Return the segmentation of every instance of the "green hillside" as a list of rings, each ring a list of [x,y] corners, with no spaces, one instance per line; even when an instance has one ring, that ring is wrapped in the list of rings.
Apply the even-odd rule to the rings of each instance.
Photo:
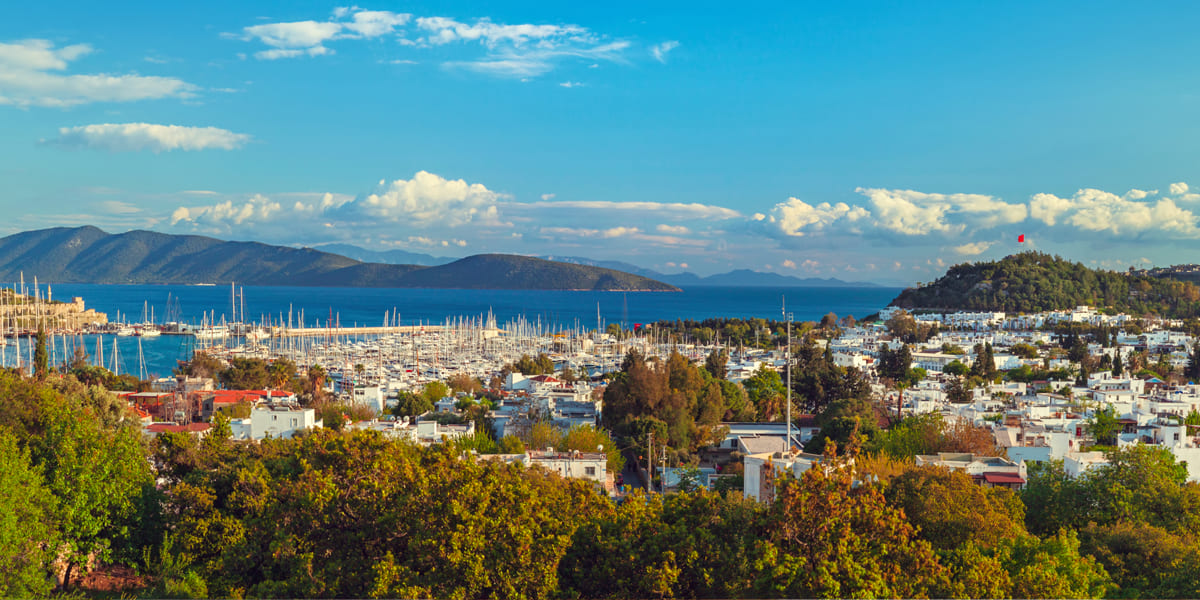
[[[1119,272],[1091,269],[1079,263],[1038,252],[1025,252],[992,262],[964,263],[951,267],[943,277],[928,285],[904,290],[890,304],[909,309],[940,309],[1017,312],[1034,312],[1069,309],[1082,304],[1138,315],[1156,315],[1175,318],[1196,317],[1200,312],[1200,289],[1192,283]]]
[[[369,287],[418,288],[597,290],[647,290],[678,291],[674,287],[645,277],[597,267],[562,263],[527,257],[504,255],[482,255],[435,267],[369,263],[309,248],[295,248],[251,242],[235,242],[194,235],[174,235],[141,230],[111,235],[92,226],[31,231],[0,238],[0,281],[16,281],[23,274],[28,281],[35,276],[50,282],[118,284],[222,284]]]

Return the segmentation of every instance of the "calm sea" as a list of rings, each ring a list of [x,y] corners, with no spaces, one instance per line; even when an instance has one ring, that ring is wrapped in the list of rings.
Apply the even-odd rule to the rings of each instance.
[[[598,312],[603,327],[610,323],[634,324],[666,320],[723,317],[780,319],[783,301],[796,320],[817,320],[829,312],[861,318],[886,306],[901,290],[882,287],[845,288],[694,287],[680,293],[411,289],[329,288],[245,286],[237,288],[237,310],[254,322],[287,320],[290,310],[293,324],[299,326],[301,313],[307,326],[322,325],[331,317],[343,326],[383,326],[386,314],[401,324],[442,324],[447,318],[483,316],[491,311],[499,325],[518,319],[569,328],[595,328]],[[51,284],[53,299],[68,300],[75,295],[84,298],[86,306],[108,314],[110,320],[116,320],[118,311],[126,322],[141,322],[144,309],[152,309],[158,323],[169,317],[197,325],[206,313],[215,314],[216,322],[233,317],[233,302],[230,286]],[[179,359],[187,359],[191,349],[191,337],[165,336],[143,339],[142,350],[149,374],[168,375]],[[139,372],[137,339],[105,337],[105,363],[110,363],[113,340],[118,340],[122,372]],[[94,353],[95,338],[83,340],[89,353]],[[12,365],[11,344],[5,362]]]

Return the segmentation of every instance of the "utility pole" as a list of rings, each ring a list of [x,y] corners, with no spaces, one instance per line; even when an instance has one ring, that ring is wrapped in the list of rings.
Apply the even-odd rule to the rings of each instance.
[[[660,493],[665,494],[666,488],[666,473],[667,463],[665,449],[666,451],[666,446],[665,442],[662,446],[662,467],[663,468],[659,469],[664,471],[663,477],[660,477]]]
[[[792,450],[792,425],[791,412],[792,402],[791,398],[792,394],[791,377],[792,366],[791,353],[792,344],[791,335],[791,326],[793,315],[786,311],[786,298],[784,295],[782,307],[784,316],[787,322],[787,344],[785,364],[787,381],[786,382],[787,390],[786,419],[787,425],[785,443],[786,452],[790,455]]]
[[[652,494],[653,462],[653,430],[648,431],[648,444],[647,449],[648,465],[647,492]]]

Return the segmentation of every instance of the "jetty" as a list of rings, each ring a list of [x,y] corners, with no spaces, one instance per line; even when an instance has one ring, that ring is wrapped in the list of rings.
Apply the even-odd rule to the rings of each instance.
[[[272,328],[270,333],[271,337],[312,337],[358,335],[418,334],[423,333],[437,333],[443,331],[446,326],[442,325],[409,325],[407,326],[383,326],[369,327],[365,326],[292,328],[282,327]]]

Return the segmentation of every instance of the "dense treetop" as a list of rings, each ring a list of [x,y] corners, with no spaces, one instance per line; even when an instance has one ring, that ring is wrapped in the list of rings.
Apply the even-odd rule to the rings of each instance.
[[[953,266],[937,281],[915,288],[905,289],[891,304],[908,309],[949,309],[1001,311],[1014,313],[1065,310],[1084,305],[1137,315],[1151,314],[1176,318],[1196,317],[1200,312],[1200,288],[1189,282],[1094,269],[1044,253],[1025,252],[992,262],[966,263]]]

